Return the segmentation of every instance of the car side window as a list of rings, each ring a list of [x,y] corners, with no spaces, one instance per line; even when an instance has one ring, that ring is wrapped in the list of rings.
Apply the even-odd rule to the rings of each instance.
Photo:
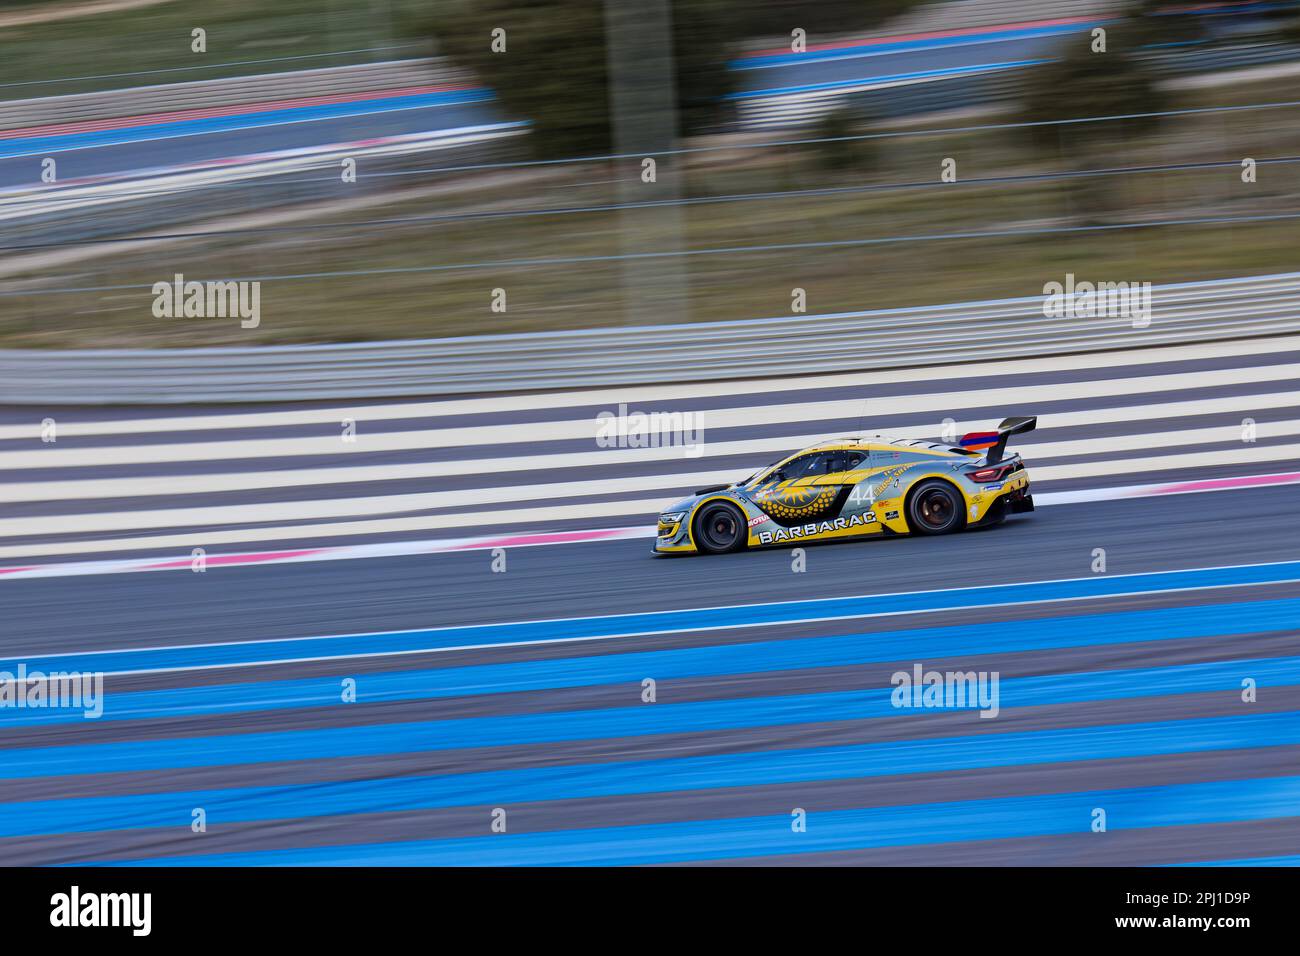
[[[791,460],[781,467],[773,471],[766,476],[765,481],[784,481],[806,477],[809,473],[808,468],[819,456],[814,454],[800,456]]]
[[[820,476],[829,473],[831,463],[834,457],[832,453],[822,453],[811,454],[798,459],[785,469],[789,478],[797,479]]]
[[[832,455],[827,466],[827,473],[838,473],[851,471],[859,467],[863,461],[865,456],[856,452],[840,452]]]
[[[803,479],[850,471],[861,466],[866,456],[857,452],[818,452],[799,456],[765,477],[763,481],[782,481]]]

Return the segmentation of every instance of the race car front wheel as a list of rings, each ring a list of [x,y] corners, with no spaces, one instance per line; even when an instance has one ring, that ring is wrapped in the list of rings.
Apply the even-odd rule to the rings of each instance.
[[[909,528],[919,534],[935,535],[949,533],[962,527],[965,519],[963,499],[956,489],[943,480],[928,480],[921,483],[908,497],[907,512]]]
[[[714,502],[705,505],[697,514],[694,524],[694,536],[696,545],[701,552],[715,554],[737,550],[744,544],[746,536],[746,525],[742,513],[735,507],[724,502]]]

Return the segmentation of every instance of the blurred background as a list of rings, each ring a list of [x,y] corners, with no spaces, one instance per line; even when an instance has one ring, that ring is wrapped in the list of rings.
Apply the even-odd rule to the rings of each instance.
[[[0,674],[71,667],[107,675],[104,719],[0,706],[0,857],[7,862],[373,863],[670,862],[1133,864],[1300,861],[1300,540],[1294,532],[1300,471],[1300,269],[1300,5],[1293,2],[1130,3],[1119,0],[242,0],[0,0],[0,645]],[[649,554],[658,516],[694,490],[731,482],[800,448],[845,435],[952,440],[1020,414],[1042,419],[1011,446],[1029,463],[1037,508],[994,531],[660,561]],[[1004,675],[1003,718],[988,722],[972,709],[895,710],[891,681],[919,667]],[[260,319],[155,316],[155,287],[174,278],[260,281]],[[1153,316],[1046,314],[1044,294],[1071,274],[1085,282],[1154,283]],[[510,836],[487,829],[494,807],[510,808]],[[212,831],[193,837],[193,808],[213,809]],[[791,842],[791,807],[813,822]]]
[[[71,0],[0,3],[0,347],[49,349],[345,342],[788,316],[793,288],[806,288],[810,314],[1033,295],[1064,275],[1155,283],[1275,273],[1293,268],[1300,159],[1300,10],[1295,2],[1135,3],[1118,0],[895,0],[804,4],[766,0],[653,0],[635,6],[574,0],[285,0],[270,6],[250,0]],[[262,279],[262,321],[256,330],[209,319],[154,319],[152,285],[178,272],[191,279]],[[1257,182],[1242,189],[1242,158],[1257,160]],[[506,290],[508,306],[494,311],[492,289]]]

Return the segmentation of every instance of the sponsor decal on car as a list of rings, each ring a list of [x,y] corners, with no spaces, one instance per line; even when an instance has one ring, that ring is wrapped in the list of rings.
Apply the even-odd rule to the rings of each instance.
[[[892,485],[893,489],[897,490],[899,485],[899,479],[908,468],[905,464],[888,468],[877,476],[878,482],[874,487],[872,494],[876,499],[886,497],[885,492]]]
[[[767,544],[825,533],[865,524],[875,523],[876,519],[874,513],[869,512],[864,514],[855,514],[847,518],[843,517],[808,524],[787,529],[779,528],[775,531],[764,531],[759,534],[760,544]]]
[[[899,511],[890,511],[885,514],[885,520],[890,521],[899,519]]]
[[[752,528],[760,524],[769,520],[769,517],[764,513],[748,519],[748,527]]]
[[[775,489],[769,489],[759,493],[755,499],[762,499],[757,505],[772,517],[781,520],[792,520],[818,518],[832,507],[839,490],[837,486],[804,486],[784,485]]]

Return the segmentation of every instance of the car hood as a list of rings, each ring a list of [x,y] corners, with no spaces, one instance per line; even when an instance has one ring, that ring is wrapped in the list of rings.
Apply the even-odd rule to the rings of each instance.
[[[738,490],[734,485],[723,484],[697,489],[693,494],[660,509],[660,513],[671,513],[690,510],[703,499],[722,493],[732,492],[735,498],[734,492]]]

